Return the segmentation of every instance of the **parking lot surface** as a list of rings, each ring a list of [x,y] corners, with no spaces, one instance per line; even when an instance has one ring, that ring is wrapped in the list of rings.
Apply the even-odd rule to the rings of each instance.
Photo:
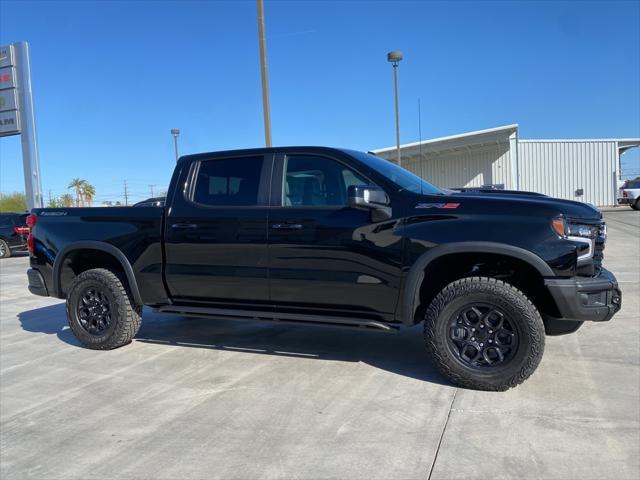
[[[610,323],[587,323],[576,334],[547,338],[546,353],[536,373],[524,384],[503,394],[457,389],[436,372],[425,356],[420,326],[396,335],[296,326],[162,316],[145,309],[143,325],[133,344],[107,352],[82,349],[67,326],[63,301],[30,295],[26,287],[27,256],[0,261],[0,473],[1,479],[114,478],[140,479],[285,478],[434,479],[457,478],[637,479],[640,472],[640,213],[625,209],[605,212],[609,234],[604,265],[616,274],[623,290],[623,309]]]

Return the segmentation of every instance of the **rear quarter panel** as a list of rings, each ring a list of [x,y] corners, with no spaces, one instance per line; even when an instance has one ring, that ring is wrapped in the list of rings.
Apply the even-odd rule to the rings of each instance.
[[[142,299],[145,304],[165,302],[167,297],[162,278],[162,237],[163,207],[106,207],[100,208],[34,209],[32,213],[37,215],[37,222],[33,229],[34,243],[34,252],[31,257],[31,265],[42,273],[50,290],[53,284],[54,263],[59,254],[67,247],[73,248],[74,243],[86,241],[104,242],[111,245],[122,252],[132,267]]]

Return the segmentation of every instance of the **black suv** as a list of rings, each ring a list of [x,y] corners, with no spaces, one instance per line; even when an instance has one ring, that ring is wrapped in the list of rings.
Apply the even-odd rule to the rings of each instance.
[[[536,369],[544,349],[544,335],[575,332],[584,320],[606,321],[620,308],[621,294],[614,276],[602,267],[606,230],[600,211],[584,203],[550,198],[539,194],[500,190],[460,192],[444,191],[386,160],[362,152],[321,147],[286,147],[201,154],[182,157],[177,165],[163,206],[106,208],[34,209],[27,222],[33,226],[29,289],[36,294],[66,298],[70,328],[86,347],[98,349],[116,348],[130,342],[139,328],[143,304],[169,314],[329,325],[391,332],[423,322],[426,346],[435,364],[457,385],[500,391],[522,382]]]
[[[11,256],[14,251],[27,251],[27,241],[29,230],[26,224],[26,217],[29,215],[25,213],[0,213],[0,258],[7,258]]]

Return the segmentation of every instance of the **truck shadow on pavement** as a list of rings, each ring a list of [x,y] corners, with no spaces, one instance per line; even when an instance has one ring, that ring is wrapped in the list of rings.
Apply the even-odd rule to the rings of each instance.
[[[174,346],[256,354],[344,362],[361,362],[400,375],[436,384],[451,385],[435,368],[428,359],[424,346],[421,326],[404,329],[397,334],[296,325],[289,325],[256,321],[221,320],[158,314],[145,307],[141,329],[133,341],[161,346]],[[68,327],[64,303],[21,312],[18,316],[24,330],[57,335],[60,340],[68,344],[82,347]]]
[[[64,302],[53,305],[22,312],[17,315],[24,331],[51,334],[57,334],[59,339],[68,344],[77,346],[81,346],[80,342],[76,339],[69,327],[66,318],[66,310]]]

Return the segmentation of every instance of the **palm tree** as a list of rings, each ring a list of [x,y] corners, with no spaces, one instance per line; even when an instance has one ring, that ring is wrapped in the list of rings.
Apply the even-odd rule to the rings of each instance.
[[[82,196],[84,200],[88,203],[88,206],[91,206],[93,198],[95,195],[96,191],[94,186],[85,181],[83,181],[84,183],[81,189]]]
[[[73,207],[74,201],[74,199],[72,195],[68,194],[64,194],[60,196],[59,201],[60,206],[66,208]]]
[[[78,178],[74,178],[67,187],[70,189],[75,189],[76,197],[76,207],[79,207],[85,203],[82,196],[82,190],[84,186],[87,182],[85,180]]]

